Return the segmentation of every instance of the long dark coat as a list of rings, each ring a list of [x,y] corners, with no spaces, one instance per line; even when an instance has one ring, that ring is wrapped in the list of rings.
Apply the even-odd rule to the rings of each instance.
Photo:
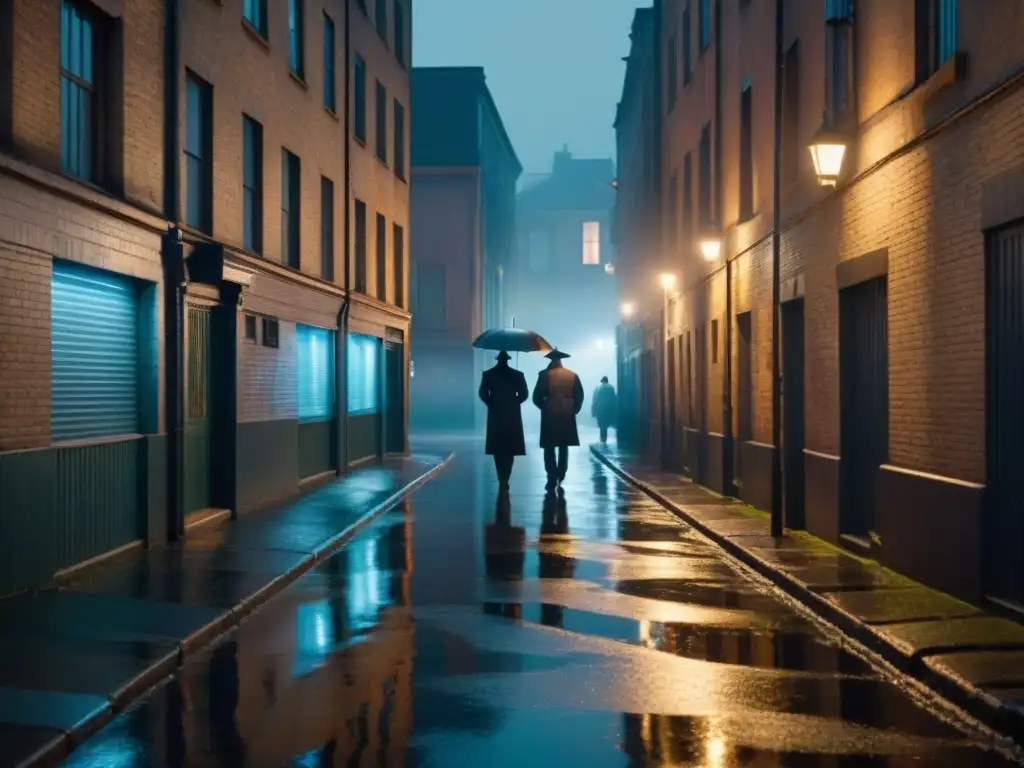
[[[605,428],[612,426],[614,424],[616,416],[616,395],[614,387],[607,383],[603,383],[596,388],[592,405],[592,414],[597,420],[600,427]]]
[[[486,440],[486,454],[520,456],[525,455],[525,442],[521,410],[521,404],[528,399],[529,393],[525,377],[523,373],[506,365],[500,364],[483,372],[479,390],[479,397],[488,408]]]
[[[563,366],[550,366],[539,374],[538,381],[533,393],[533,402],[541,411],[541,429],[540,444],[542,448],[580,445],[575,416],[581,411],[584,401],[584,390],[578,375]]]

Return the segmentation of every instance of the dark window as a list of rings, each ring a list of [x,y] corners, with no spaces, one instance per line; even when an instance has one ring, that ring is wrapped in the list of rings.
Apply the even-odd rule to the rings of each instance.
[[[702,129],[699,147],[698,211],[699,222],[702,227],[709,226],[712,222],[712,191],[711,187],[712,181],[711,158],[711,124],[707,122]]]
[[[304,79],[304,0],[289,0],[289,63],[291,71],[299,77]]]
[[[282,149],[282,193],[281,200],[282,212],[281,221],[282,243],[282,264],[298,269],[300,265],[301,179],[300,162],[299,158],[287,150]]]
[[[362,57],[357,54],[355,57],[354,70],[353,96],[354,100],[354,124],[353,128],[356,139],[365,144],[366,140],[366,71],[365,62]]]
[[[399,307],[405,308],[405,275],[404,230],[399,224],[393,224],[392,247],[394,294],[394,304]]]
[[[852,31],[852,0],[827,0],[827,12],[828,24],[826,28],[826,116],[833,123],[838,122],[845,112],[848,106],[851,87]]]
[[[355,290],[360,293],[367,293],[367,234],[366,230],[367,224],[367,216],[366,203],[356,199],[354,208],[355,212]]]
[[[321,177],[321,277],[326,280],[334,280],[334,186],[332,181],[326,177]]]
[[[263,247],[263,129],[260,123],[248,116],[243,115],[243,233],[244,247],[256,253],[262,253]]]
[[[670,180],[669,193],[669,245],[671,258],[677,254],[679,240],[678,235],[680,223],[679,218],[678,177],[674,172]]]
[[[268,27],[267,0],[244,0],[243,11],[243,17],[259,34],[265,38],[268,36]]]
[[[387,301],[387,224],[384,215],[378,213],[376,216],[376,252],[377,290],[377,298],[382,301]]]
[[[387,21],[387,0],[375,0],[375,22],[379,36],[386,44],[388,39]]]
[[[690,82],[692,78],[692,20],[690,7],[687,5],[683,12],[682,23],[683,49],[683,81],[685,85]]]
[[[798,180],[803,152],[800,143],[800,70],[799,41],[795,41],[786,52],[784,61],[783,86],[783,118],[782,151],[783,177],[788,183]]]
[[[919,81],[923,81],[939,70],[956,53],[958,40],[957,21],[957,0],[916,0],[917,75]]]
[[[394,102],[394,123],[393,127],[394,139],[394,167],[395,173],[400,179],[405,180],[406,176],[405,167],[405,115],[404,106],[396,99]]]
[[[739,216],[741,221],[745,221],[751,218],[754,212],[754,195],[752,130],[752,86],[748,83],[741,93],[740,124],[739,169]]]
[[[257,318],[253,315],[247,313],[244,317],[244,339],[255,342],[257,338]]]
[[[368,13],[367,4],[367,0],[356,0],[357,4],[359,8],[364,14]]]
[[[262,345],[266,347],[275,348],[279,348],[279,323],[277,319],[265,317],[262,320]]]
[[[444,329],[447,325],[447,301],[446,268],[444,264],[417,264],[415,272],[416,284],[413,309],[414,325],[427,329]]]
[[[336,63],[335,40],[335,28],[333,20],[325,12],[324,17],[323,50],[324,84],[324,106],[332,112],[336,112],[336,82],[335,71]]]
[[[185,144],[186,166],[186,224],[207,234],[212,234],[212,86],[190,71],[186,75],[186,131]]]
[[[666,75],[667,91],[667,104],[668,112],[671,112],[675,106],[678,88],[677,77],[678,66],[677,49],[677,41],[676,36],[673,32],[668,42],[668,48],[666,60],[666,65],[667,71]]]
[[[711,9],[710,0],[698,0],[699,32],[699,40],[700,50],[703,51],[710,45],[711,39]]]
[[[719,321],[716,319],[712,319],[710,325],[711,362],[714,364],[718,362],[719,352]]]
[[[96,156],[99,134],[98,112],[100,105],[97,95],[97,63],[95,53],[103,50],[97,43],[96,17],[75,3],[66,0],[62,1],[61,31],[61,146],[62,166],[65,172],[89,181],[97,181],[99,162]]]
[[[378,80],[376,86],[376,155],[382,162],[387,163],[387,107],[388,103],[386,87]]]
[[[687,152],[684,158],[683,181],[682,218],[684,252],[687,258],[692,255],[693,243],[693,192],[692,153]]]
[[[401,0],[394,0],[393,18],[394,28],[394,50],[396,58],[404,67],[406,65],[405,40],[405,28],[404,7]]]

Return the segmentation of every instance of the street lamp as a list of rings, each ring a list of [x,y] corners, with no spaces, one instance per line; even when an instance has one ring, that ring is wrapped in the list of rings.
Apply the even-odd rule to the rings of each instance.
[[[823,127],[814,137],[809,146],[816,175],[821,186],[836,187],[841,171],[847,147],[846,138],[841,134]]]
[[[660,284],[667,297],[667,293],[675,287],[676,283],[676,276],[671,273],[662,273],[659,277]]]
[[[635,315],[636,307],[634,303],[630,301],[626,301],[621,306],[621,314],[624,319],[631,319]]]
[[[704,260],[708,262],[712,262],[717,261],[721,254],[722,244],[722,238],[718,232],[709,231],[704,233],[699,236],[698,243],[701,254]]]

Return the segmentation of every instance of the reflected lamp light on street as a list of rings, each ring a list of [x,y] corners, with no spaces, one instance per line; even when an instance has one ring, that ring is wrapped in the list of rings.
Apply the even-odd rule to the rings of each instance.
[[[621,306],[621,314],[623,318],[628,319],[632,318],[635,314],[636,310],[636,307],[634,303],[630,301],[626,301]]]
[[[659,277],[659,281],[661,286],[664,291],[670,291],[676,286],[676,276],[671,273],[662,273]]]
[[[829,130],[822,129],[816,134],[809,147],[816,175],[821,186],[836,187],[842,169],[847,147],[847,140],[843,135]]]

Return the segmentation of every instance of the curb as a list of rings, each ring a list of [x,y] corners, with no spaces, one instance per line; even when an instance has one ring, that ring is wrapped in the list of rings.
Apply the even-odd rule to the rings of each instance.
[[[238,626],[243,620],[318,564],[333,555],[374,519],[397,506],[408,496],[438,475],[452,460],[454,453],[449,453],[436,465],[373,507],[342,530],[319,545],[312,554],[302,559],[291,569],[279,575],[205,626],[179,641],[177,651],[167,655],[125,683],[116,691],[107,695],[108,704],[97,709],[20,764],[17,768],[40,768],[59,765],[78,747],[145,694],[182,667],[186,660]]]
[[[729,538],[715,531],[646,483],[629,473],[617,462],[592,445],[590,449],[592,456],[621,479],[643,492],[696,530],[709,540],[822,618],[906,675],[914,679],[995,731],[1024,744],[1024,713],[1007,706],[980,688],[966,681],[928,666],[920,656],[907,652],[869,624],[832,603],[799,580],[780,570]]]

